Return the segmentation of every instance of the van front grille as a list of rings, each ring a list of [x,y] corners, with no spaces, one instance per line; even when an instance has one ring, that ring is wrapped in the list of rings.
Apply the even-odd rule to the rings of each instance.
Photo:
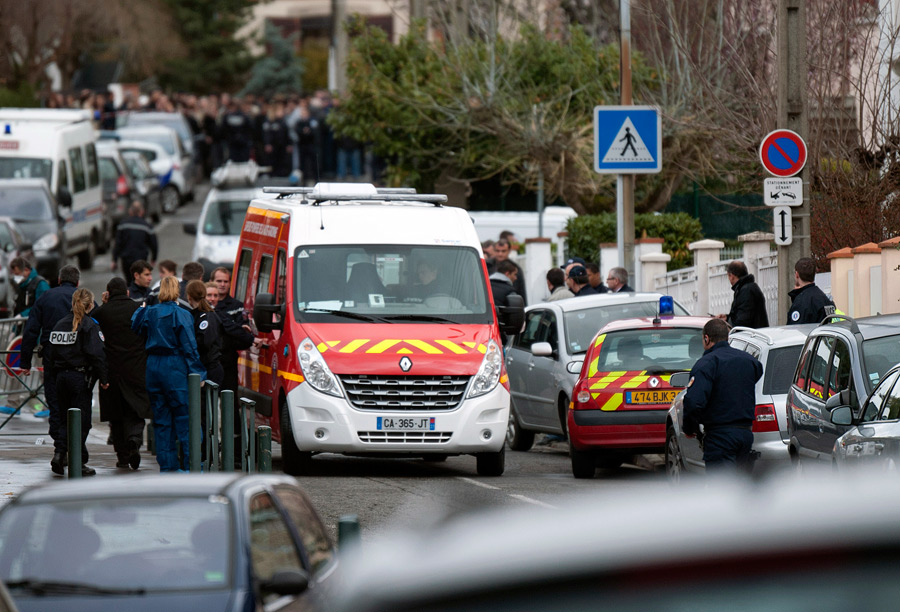
[[[364,410],[419,411],[445,411],[455,409],[462,402],[470,376],[391,376],[369,375],[345,375],[340,378],[352,407]]]
[[[379,444],[393,444],[397,443],[410,444],[441,443],[445,443],[449,442],[453,432],[389,431],[357,431],[358,435],[362,443]]]

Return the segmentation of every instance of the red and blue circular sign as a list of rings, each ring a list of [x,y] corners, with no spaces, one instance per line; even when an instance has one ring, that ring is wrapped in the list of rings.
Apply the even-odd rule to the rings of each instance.
[[[761,161],[766,170],[774,176],[784,178],[794,176],[802,170],[807,160],[807,150],[805,142],[797,133],[786,129],[779,129],[768,134],[762,142],[759,153]]]

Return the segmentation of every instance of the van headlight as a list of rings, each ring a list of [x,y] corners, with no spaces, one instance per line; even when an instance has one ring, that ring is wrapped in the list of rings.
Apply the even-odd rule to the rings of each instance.
[[[343,395],[337,380],[330,370],[327,364],[311,339],[308,337],[299,343],[298,356],[302,372],[305,379],[312,387],[321,392],[341,398]]]
[[[56,247],[59,243],[59,239],[57,233],[48,233],[39,238],[32,246],[33,250],[38,251],[49,251]]]
[[[487,345],[487,348],[481,365],[473,381],[468,394],[469,398],[477,397],[492,391],[497,385],[500,379],[503,360],[502,352],[500,348],[494,340],[490,340]]]

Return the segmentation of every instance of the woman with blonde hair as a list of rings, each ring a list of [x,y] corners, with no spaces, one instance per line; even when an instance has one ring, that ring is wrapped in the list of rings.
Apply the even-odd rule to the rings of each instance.
[[[58,404],[66,409],[78,407],[81,411],[81,434],[82,476],[92,476],[97,472],[87,464],[89,458],[86,441],[91,425],[92,388],[95,379],[99,379],[102,388],[108,388],[107,365],[103,343],[104,339],[98,324],[88,315],[95,306],[92,291],[82,288],[76,290],[72,297],[72,312],[61,319],[50,334],[48,352],[56,374]]]
[[[212,281],[205,282],[206,292],[206,302],[210,305],[214,311],[218,303],[219,299],[218,287],[216,283]]]
[[[162,472],[185,471],[189,463],[188,373],[198,373],[205,379],[206,371],[199,357],[191,314],[175,302],[179,297],[179,282],[173,277],[164,277],[160,284],[159,303],[152,306],[139,308],[132,317],[132,330],[146,337],[147,360],[146,381],[153,414],[157,459]],[[176,450],[176,440],[181,442],[184,465],[179,465]]]

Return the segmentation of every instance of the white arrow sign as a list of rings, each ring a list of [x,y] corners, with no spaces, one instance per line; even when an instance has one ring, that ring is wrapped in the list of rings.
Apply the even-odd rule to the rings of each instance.
[[[801,206],[803,203],[803,190],[802,179],[798,177],[790,178],[766,178],[764,181],[764,203],[769,206]]]
[[[774,242],[780,246],[786,246],[792,244],[792,219],[791,208],[788,206],[778,206],[773,209],[774,215]]]

